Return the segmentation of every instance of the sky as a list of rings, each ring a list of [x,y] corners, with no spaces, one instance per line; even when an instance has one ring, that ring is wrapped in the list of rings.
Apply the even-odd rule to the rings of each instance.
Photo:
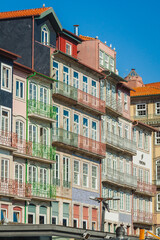
[[[53,7],[54,10],[61,23],[63,28],[73,32],[73,24],[79,24],[79,34],[92,37],[97,37],[103,42],[107,41],[107,45],[112,44],[112,48],[116,47],[117,57],[117,68],[119,71],[119,76],[126,77],[132,68],[136,69],[136,71],[142,78],[144,83],[155,82],[160,81],[160,16],[159,12],[160,6],[160,0],[97,0],[82,0],[78,1],[74,0],[32,0],[22,1],[18,0],[14,1],[9,0],[7,1],[1,1],[0,10],[1,12],[42,7],[44,3],[46,7]]]

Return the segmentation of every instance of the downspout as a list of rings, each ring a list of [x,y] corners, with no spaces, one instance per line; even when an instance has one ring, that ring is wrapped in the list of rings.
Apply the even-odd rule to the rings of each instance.
[[[102,160],[100,160],[100,199],[102,196],[102,185],[101,178],[102,180],[101,175],[102,173],[101,168],[101,164]],[[100,232],[102,229],[102,200],[100,203]]]
[[[34,69],[34,16],[32,16],[32,69]]]

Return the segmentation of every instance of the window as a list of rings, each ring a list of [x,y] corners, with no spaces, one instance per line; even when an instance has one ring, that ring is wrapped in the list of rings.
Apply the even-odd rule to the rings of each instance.
[[[156,114],[159,115],[160,113],[160,102],[156,102],[158,103],[155,103],[156,107]]]
[[[92,164],[92,189],[97,189],[97,166],[93,166]]]
[[[122,158],[120,158],[119,164],[119,168],[120,172],[122,172],[123,174],[124,170],[124,162]]]
[[[10,111],[4,108],[1,108],[1,117],[2,115],[1,124],[1,128],[2,132],[9,132],[10,130]]]
[[[120,192],[120,210],[124,210],[124,193],[122,192]]]
[[[35,224],[35,214],[33,213],[29,213],[28,216],[28,223],[31,224]]]
[[[69,68],[65,66],[63,66],[63,82],[68,85],[69,85]]]
[[[142,134],[143,134],[141,130],[139,131],[138,142],[138,147],[141,148],[142,148]]]
[[[47,169],[43,168],[40,168],[40,182],[41,190],[44,189],[42,190],[47,190]]]
[[[157,211],[160,211],[160,194],[157,194]]]
[[[118,134],[121,138],[122,136],[122,123],[120,121],[118,124]]]
[[[1,89],[5,90],[6,91],[11,92],[12,88],[12,70],[11,66],[1,63]]]
[[[16,133],[18,140],[17,138],[18,142],[22,143],[22,141],[24,138],[24,123],[21,121],[17,120],[16,123]]]
[[[149,182],[149,171],[145,170],[144,173],[144,180],[147,185]]]
[[[144,149],[148,151],[148,137],[149,137],[147,133],[144,133]]]
[[[83,118],[83,136],[88,137],[89,133],[88,128],[88,119],[87,118]]]
[[[99,54],[99,63],[102,67],[103,65],[103,53],[100,49]]]
[[[109,223],[108,224],[108,232],[111,232],[111,225],[113,224]]]
[[[22,81],[16,80],[16,97],[23,99],[24,99],[24,83]]]
[[[56,226],[57,222],[57,217],[52,217],[52,224],[55,224]]]
[[[135,196],[133,199],[133,209],[135,213],[136,215],[137,213],[137,198]]]
[[[101,80],[100,83],[100,99],[103,100],[104,100],[104,95],[105,97],[104,92],[104,80]]]
[[[118,203],[117,200],[113,200],[113,209],[116,210],[117,210]],[[114,191],[113,196],[114,197],[116,198],[118,196],[117,191]]]
[[[1,220],[2,220],[7,217],[7,209],[2,209],[1,207]]]
[[[116,233],[117,224],[114,224],[114,233]]]
[[[39,224],[46,224],[46,215],[39,215]]]
[[[36,104],[37,96],[37,88],[36,84],[30,82],[29,85],[29,98],[30,100],[34,100]]]
[[[39,139],[41,144],[44,146],[44,151],[45,149],[46,144],[47,146],[47,138],[48,140],[47,135],[47,129],[43,127],[40,127],[40,139]]]
[[[159,159],[156,163],[156,179],[159,183],[160,179],[160,163]]]
[[[73,219],[73,227],[76,228],[78,227],[78,219]]]
[[[110,69],[113,73],[114,71],[114,59],[112,58],[110,58]]]
[[[13,222],[20,222],[20,212],[18,211],[13,211]]]
[[[41,87],[40,88],[40,103],[44,103],[40,105],[41,109],[46,111],[46,107],[47,101],[48,100],[47,97],[48,96],[47,92],[47,88]]]
[[[156,228],[156,235],[160,236],[160,228]]]
[[[140,198],[139,201],[139,211],[142,212],[143,210],[143,199]]]
[[[124,109],[127,110],[128,110],[128,98],[127,94],[124,93]]]
[[[104,68],[109,69],[109,57],[106,53],[104,56]]]
[[[67,157],[63,157],[63,185],[64,187],[69,188],[70,186],[70,171],[69,173],[70,165],[70,159]]]
[[[122,97],[122,93],[119,89],[118,91],[118,101],[121,105]]]
[[[74,128],[73,129],[74,133],[79,134],[79,129],[80,131],[79,124],[79,115],[78,114],[74,114],[74,127],[73,125]]]
[[[35,125],[31,124],[29,126],[29,141],[33,142],[34,143],[38,142],[37,141],[37,127]]]
[[[83,185],[84,187],[88,187],[88,164],[84,163],[83,164]]]
[[[130,211],[130,194],[126,194],[126,211]]]
[[[137,133],[136,128],[133,128],[133,133],[132,131],[133,136],[133,140],[136,144],[137,140]]]
[[[87,221],[85,220],[83,220],[83,229],[87,229]]]
[[[114,108],[115,108],[116,96],[116,90],[115,86],[112,85],[112,90],[111,94],[113,94],[111,96],[113,105],[111,106]]]
[[[97,81],[92,80],[92,94],[95,98],[97,95],[96,82]]]
[[[58,187],[60,185],[59,172],[59,156],[60,155],[56,154],[56,162],[53,166],[53,184],[56,184]]]
[[[155,133],[155,144],[158,145],[160,144],[160,131],[159,131]]]
[[[49,31],[47,27],[48,26],[43,26],[41,30],[41,40],[42,44],[47,45],[49,45]]]
[[[70,127],[70,115],[68,110],[63,110],[63,129],[67,131],[69,131]]]
[[[63,218],[63,226],[68,226],[68,219],[67,218]]]
[[[116,134],[116,122],[113,118],[112,120],[112,133],[115,134]]]
[[[73,86],[78,89],[79,87],[79,73],[75,71],[73,71]]]
[[[92,138],[93,140],[97,140],[97,123],[93,121],[92,122]]]
[[[139,169],[139,181],[142,182],[143,182],[143,169]]]
[[[88,92],[88,78],[85,76],[83,76],[83,92],[89,93]]]
[[[79,185],[79,170],[80,172],[79,165],[80,165],[78,160],[74,160],[74,184]]]
[[[92,220],[92,230],[96,230],[96,222],[93,222]]]
[[[136,115],[137,116],[146,116],[146,104],[137,104],[136,107],[136,112],[137,110]]]
[[[145,200],[145,212],[148,213],[149,211],[149,201],[147,200]]]
[[[113,197],[112,190],[110,189],[108,189],[108,197],[111,198]],[[113,201],[108,201],[109,207],[109,209],[113,209],[112,208]]]
[[[59,80],[59,63],[53,60],[53,74],[52,78],[56,79],[54,80]]]
[[[126,161],[126,173],[129,174],[130,174],[130,163],[127,159]]]
[[[71,44],[67,43],[66,44],[66,54],[71,55],[72,53],[72,48]]]
[[[37,181],[37,168],[34,166],[30,165],[29,168],[29,183],[36,183]]]
[[[125,134],[124,134],[126,139],[129,139],[129,128],[126,124],[125,127]]]
[[[1,161],[1,181],[3,182],[4,181],[8,181],[9,177],[9,160],[3,159]]]
[[[133,176],[135,176],[136,178],[137,174],[137,169],[134,165],[133,168]]]
[[[15,179],[17,182],[22,184],[23,180],[23,169],[22,165],[18,164],[16,164],[15,167]]]

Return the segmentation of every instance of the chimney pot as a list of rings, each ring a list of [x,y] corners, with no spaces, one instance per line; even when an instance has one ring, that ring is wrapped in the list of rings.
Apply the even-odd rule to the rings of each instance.
[[[79,25],[73,25],[74,27],[74,34],[78,36],[79,34]]]

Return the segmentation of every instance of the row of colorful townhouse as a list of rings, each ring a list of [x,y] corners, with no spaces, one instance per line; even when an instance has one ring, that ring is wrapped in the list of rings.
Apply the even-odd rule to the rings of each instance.
[[[155,193],[156,189],[152,182],[152,135],[156,129],[138,121],[130,120],[130,93],[132,89],[127,85],[127,81],[116,74],[116,52],[98,39],[80,36],[63,29],[53,9],[44,7],[36,9],[0,13],[0,30],[1,34],[0,43],[0,59],[1,63],[0,82],[0,194],[1,221],[6,216],[10,222],[35,223],[49,223],[88,229],[100,230],[102,210],[102,205],[92,199],[99,197],[119,197],[118,201],[109,201],[110,212],[105,211],[105,231],[113,232],[120,223],[124,224],[127,234],[139,234],[139,228],[151,229],[153,222],[152,197]]]

